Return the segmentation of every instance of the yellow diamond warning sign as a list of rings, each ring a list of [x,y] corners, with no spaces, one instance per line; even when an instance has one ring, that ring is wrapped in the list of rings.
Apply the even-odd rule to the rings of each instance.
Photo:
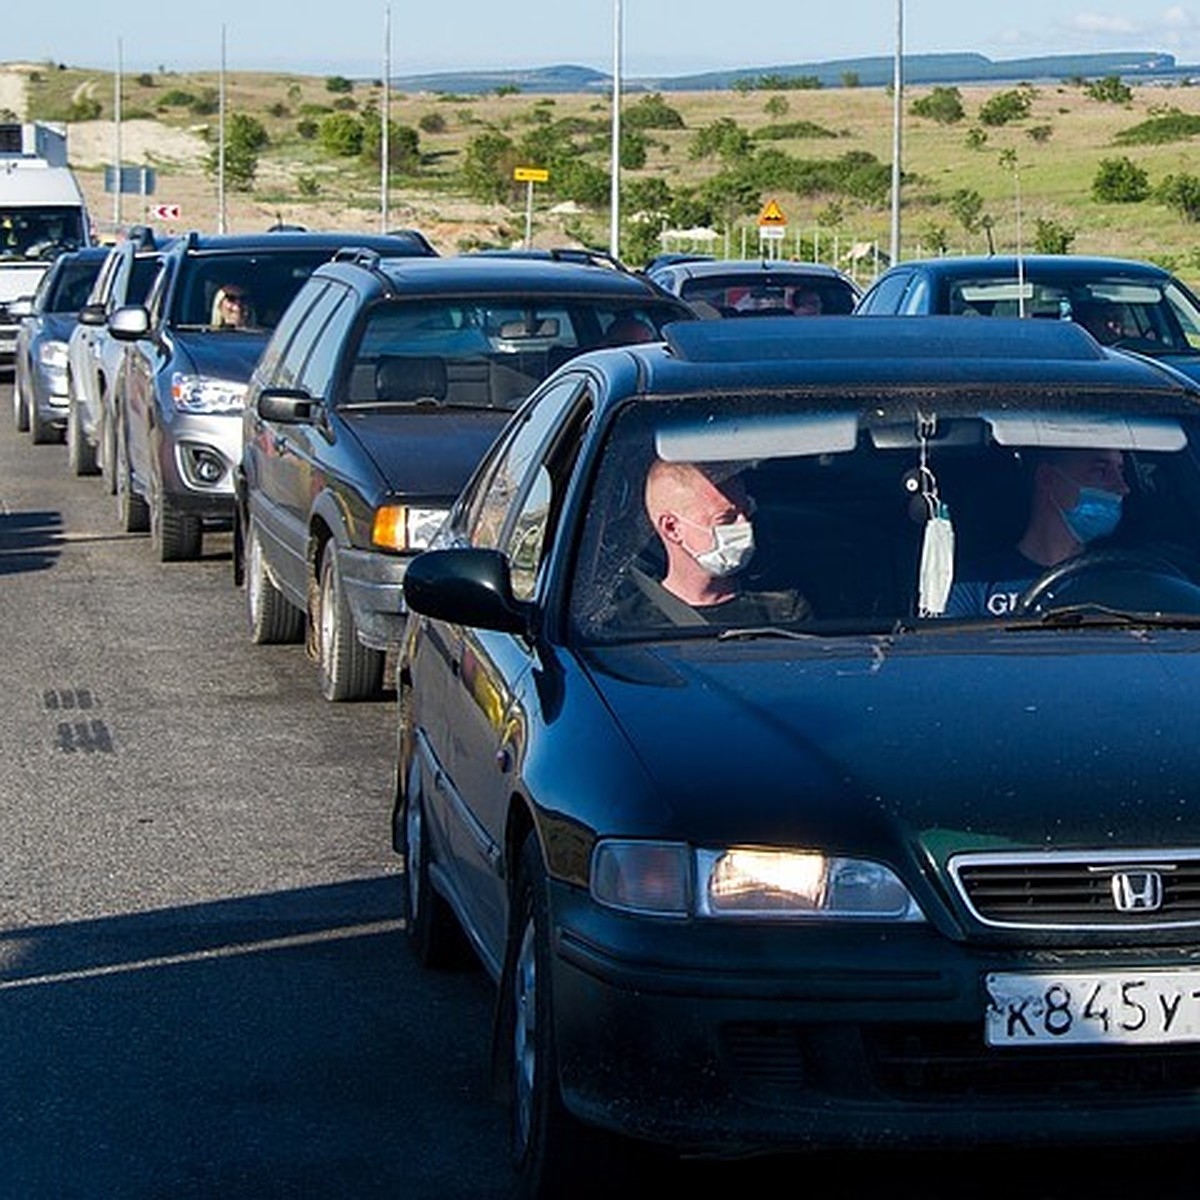
[[[776,200],[772,199],[767,201],[758,218],[758,226],[763,227],[780,227],[787,224],[786,217]]]

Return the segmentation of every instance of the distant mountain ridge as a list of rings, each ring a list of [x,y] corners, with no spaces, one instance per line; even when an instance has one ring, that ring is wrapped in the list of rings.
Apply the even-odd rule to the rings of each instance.
[[[904,55],[905,84],[913,85],[992,83],[1074,78],[1100,78],[1115,75],[1128,79],[1200,75],[1200,67],[1179,66],[1173,55],[1160,51],[1133,51],[1043,56],[997,61],[973,52]],[[892,81],[894,62],[892,56],[873,56],[793,65],[734,69],[659,78],[639,77],[623,79],[623,86],[631,90],[676,91],[726,90],[742,82],[768,77],[814,79],[824,86],[840,86],[853,75],[860,86],[885,86]],[[608,91],[613,84],[609,74],[582,66],[560,65],[550,67],[515,70],[446,72],[393,77],[393,86],[406,91],[479,94],[512,87],[534,93],[571,93]]]

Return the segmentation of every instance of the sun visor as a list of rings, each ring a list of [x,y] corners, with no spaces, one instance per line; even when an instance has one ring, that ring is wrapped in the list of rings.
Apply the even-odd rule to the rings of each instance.
[[[855,413],[830,414],[788,414],[766,417],[721,417],[664,426],[656,432],[656,452],[662,460],[670,462],[713,462],[769,459],[849,452],[857,445],[858,419]]]
[[[983,413],[997,443],[1004,446],[1039,447],[1048,449],[1087,448],[1151,451],[1178,451],[1187,444],[1187,435],[1178,421],[1172,418],[1074,414],[1032,413]]]

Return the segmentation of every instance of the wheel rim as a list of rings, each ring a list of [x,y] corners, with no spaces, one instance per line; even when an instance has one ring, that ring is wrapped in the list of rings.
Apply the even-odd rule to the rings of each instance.
[[[513,989],[513,1073],[515,1125],[519,1149],[523,1152],[528,1148],[532,1129],[536,1064],[537,1008],[536,950],[534,921],[531,916],[525,923],[514,970]]]
[[[257,535],[252,530],[246,550],[246,589],[248,609],[252,625],[258,625],[261,608],[261,551]]]
[[[336,583],[334,577],[335,569],[331,560],[326,563],[322,574],[320,600],[319,628],[320,634],[320,661],[327,676],[331,675],[335,649],[335,639],[337,635],[337,624],[335,608],[337,592]],[[325,554],[332,555],[333,551],[331,547]]]
[[[418,916],[420,903],[420,880],[424,865],[422,808],[418,789],[419,769],[414,762],[410,772],[407,800],[405,807],[405,864],[408,898],[408,920],[414,923]]]

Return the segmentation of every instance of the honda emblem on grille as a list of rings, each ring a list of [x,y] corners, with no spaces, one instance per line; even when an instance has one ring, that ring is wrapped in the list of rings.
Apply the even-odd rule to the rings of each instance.
[[[1120,912],[1147,911],[1155,911],[1162,907],[1163,899],[1163,885],[1161,875],[1155,871],[1119,871],[1112,876],[1112,893],[1115,906]]]

